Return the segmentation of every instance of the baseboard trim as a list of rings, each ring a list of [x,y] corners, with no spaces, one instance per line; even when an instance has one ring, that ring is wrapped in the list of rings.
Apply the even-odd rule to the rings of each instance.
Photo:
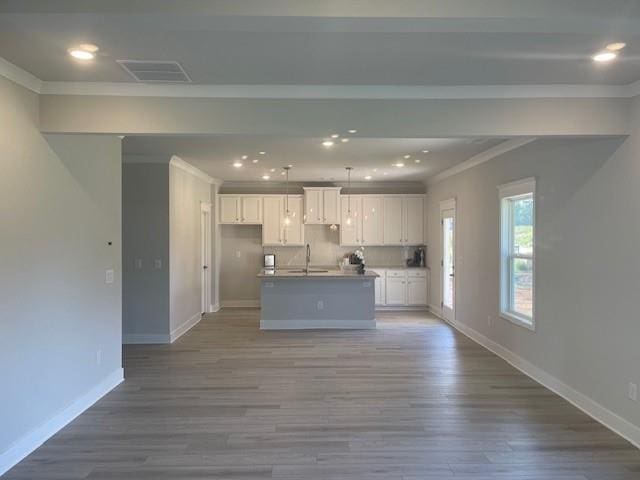
[[[221,302],[221,308],[255,308],[260,307],[260,299],[254,300],[227,300]]]
[[[210,305],[210,311],[211,313],[215,313],[219,311],[220,309],[220,305],[221,304],[218,303]]]
[[[446,321],[443,316],[442,311],[440,308],[434,305],[429,305],[429,311],[434,315],[442,320]]]
[[[124,370],[120,368],[110,374],[94,387],[56,415],[17,441],[7,450],[0,454],[0,476],[16,465],[45,442],[95,403],[124,380]]]
[[[200,322],[202,315],[201,313],[197,313],[191,317],[185,322],[179,326],[175,329],[171,331],[170,336],[169,343],[173,343],[175,341],[183,335]]]
[[[415,306],[404,306],[400,305],[396,306],[388,306],[379,305],[375,306],[375,311],[425,311],[430,309],[427,305]]]
[[[171,343],[170,335],[162,334],[123,334],[123,344],[164,344]]]
[[[315,319],[313,320],[260,320],[260,330],[293,330],[316,329],[376,329],[376,320],[335,320]]]
[[[513,352],[461,322],[449,321],[450,325],[469,338],[503,359],[521,372],[560,396],[595,420],[627,440],[636,447],[640,449],[640,428],[578,391],[567,385],[557,378],[526,360]]]

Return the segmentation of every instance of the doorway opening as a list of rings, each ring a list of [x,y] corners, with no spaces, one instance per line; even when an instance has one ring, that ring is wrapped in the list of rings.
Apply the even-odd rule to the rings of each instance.
[[[211,271],[210,267],[211,263],[211,203],[201,203],[201,225],[200,229],[201,261],[201,311],[203,315],[211,310]]]
[[[441,234],[441,309],[443,318],[447,321],[455,321],[455,315],[456,283],[455,279],[456,237],[456,210],[455,199],[451,199],[440,203]]]

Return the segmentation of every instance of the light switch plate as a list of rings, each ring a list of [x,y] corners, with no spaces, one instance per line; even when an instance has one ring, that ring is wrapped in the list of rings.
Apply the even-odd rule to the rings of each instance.
[[[154,265],[155,269],[161,269],[162,267],[162,260],[160,259],[155,259],[154,261]]]
[[[112,269],[107,269],[105,273],[105,281],[107,284],[111,284],[114,283],[114,270]]]

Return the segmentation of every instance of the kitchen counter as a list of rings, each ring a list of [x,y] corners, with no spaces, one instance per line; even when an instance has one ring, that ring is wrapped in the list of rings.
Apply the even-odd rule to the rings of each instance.
[[[323,269],[314,266],[308,274],[302,268],[280,269],[270,272],[263,270],[257,275],[261,282],[261,313],[260,328],[264,330],[302,329],[370,329],[376,327],[375,312],[375,280],[379,275],[371,270],[363,274],[335,269]]]
[[[350,271],[344,271],[337,269],[329,270],[318,267],[310,267],[309,272],[305,272],[304,268],[282,269],[269,270],[265,269],[261,270],[258,274],[258,278],[297,278],[295,279],[305,278],[309,279],[318,278],[347,279],[376,279],[379,275],[372,271],[365,271],[364,274],[360,274]]]

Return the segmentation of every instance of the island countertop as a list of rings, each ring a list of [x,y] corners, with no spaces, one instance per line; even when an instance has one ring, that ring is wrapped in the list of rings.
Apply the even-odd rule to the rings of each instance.
[[[307,273],[304,268],[278,269],[273,270],[263,269],[258,273],[257,277],[265,279],[284,278],[306,278],[313,279],[324,278],[347,279],[374,279],[380,276],[373,271],[365,270],[365,274],[359,274],[355,272],[347,271],[343,271],[339,269],[325,269],[318,267],[310,267]]]

